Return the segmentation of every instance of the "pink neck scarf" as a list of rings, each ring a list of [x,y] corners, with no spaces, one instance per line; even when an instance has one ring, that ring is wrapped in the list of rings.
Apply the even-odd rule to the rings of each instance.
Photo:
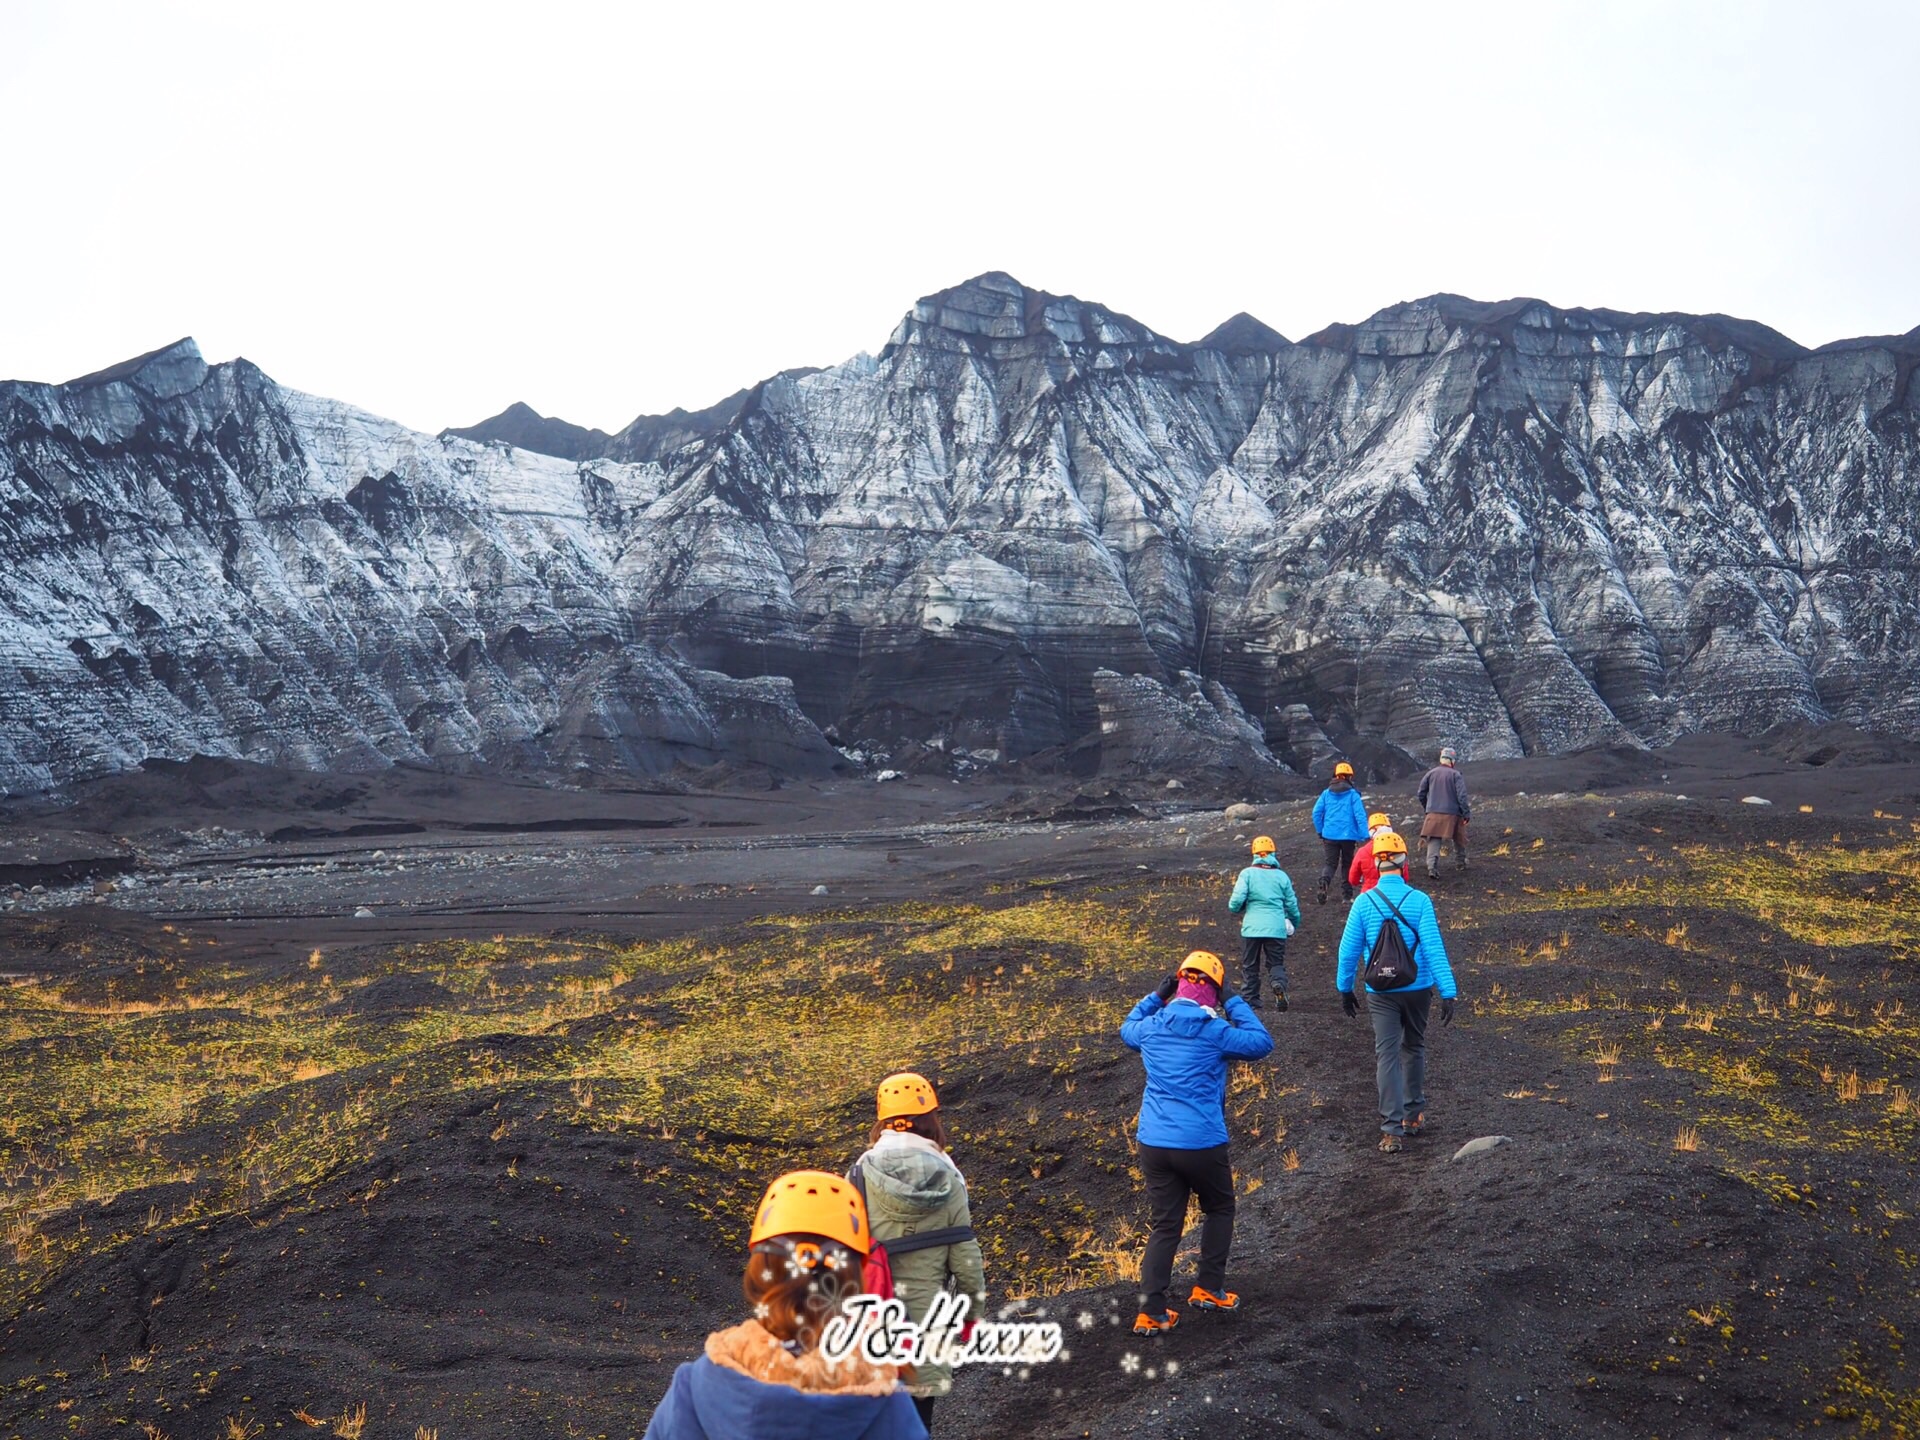
[[[1178,981],[1175,997],[1191,1000],[1208,1007],[1215,1007],[1218,1003],[1218,995],[1211,981],[1206,979],[1194,980],[1181,977]]]

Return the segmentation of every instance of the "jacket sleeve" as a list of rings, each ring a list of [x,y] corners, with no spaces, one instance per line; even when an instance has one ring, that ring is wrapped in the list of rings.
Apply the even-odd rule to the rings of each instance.
[[[1245,906],[1248,894],[1248,871],[1243,869],[1237,879],[1236,884],[1228,902],[1228,909],[1232,912],[1240,912]]]
[[[1370,852],[1367,842],[1359,842],[1348,870],[1347,880],[1350,885],[1359,885],[1365,878],[1364,863]]]
[[[1430,771],[1424,775],[1416,793],[1416,800],[1423,808],[1428,804],[1429,792],[1432,781],[1432,772]]]
[[[1302,914],[1295,890],[1290,878],[1283,875],[1281,896],[1283,911],[1296,927],[1302,922]]]
[[[1273,1050],[1274,1042],[1259,1018],[1242,996],[1236,994],[1227,1000],[1225,1010],[1232,1023],[1222,1026],[1220,1045],[1222,1052],[1233,1058],[1251,1060],[1262,1058]]]
[[[1314,804],[1311,816],[1311,822],[1316,833],[1324,836],[1325,830],[1325,817],[1328,800],[1328,791],[1323,791]]]
[[[1429,899],[1421,912],[1416,926],[1420,945],[1419,955],[1437,985],[1442,998],[1454,998],[1457,994],[1457,987],[1432,903]]]
[[[688,1377],[690,1364],[682,1364],[676,1368],[668,1390],[653,1413],[642,1440],[709,1440],[707,1433],[700,1423],[691,1400]]]
[[[1337,978],[1337,988],[1341,993],[1351,990],[1360,967],[1365,958],[1365,910],[1369,908],[1362,897],[1350,907],[1339,950]]]
[[[1463,775],[1455,770],[1454,775],[1455,793],[1459,815],[1463,821],[1470,819],[1470,806],[1466,782]]]
[[[1139,1051],[1145,1021],[1160,1010],[1164,1004],[1155,991],[1147,995],[1138,1002],[1120,1028],[1120,1037],[1129,1048]]]
[[[985,1318],[986,1300],[983,1256],[977,1240],[970,1240],[948,1247],[948,1269],[959,1290],[971,1297],[973,1304],[969,1318]],[[971,1226],[970,1199],[963,1190],[951,1224]]]

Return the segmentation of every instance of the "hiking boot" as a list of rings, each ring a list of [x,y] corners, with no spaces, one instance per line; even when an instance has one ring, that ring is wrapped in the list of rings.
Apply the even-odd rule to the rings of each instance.
[[[1458,869],[1464,871],[1469,869],[1470,865],[1468,857],[1464,854],[1456,855],[1456,865]]]
[[[1409,1137],[1415,1137],[1426,1133],[1427,1128],[1423,1113],[1412,1116],[1404,1121],[1402,1126],[1403,1134]]]
[[[1426,876],[1430,881],[1439,879],[1439,870],[1433,865],[1426,866]]]
[[[1327,902],[1328,897],[1329,881],[1323,880],[1318,884],[1316,900],[1318,904],[1323,905]]]
[[[1355,892],[1352,886],[1349,884],[1343,887],[1344,895],[1345,900],[1350,904],[1355,899]]]
[[[1217,1294],[1196,1285],[1189,1296],[1188,1303],[1195,1309],[1226,1312],[1236,1311],[1240,1305],[1240,1298],[1234,1291]]]
[[[1404,1140],[1400,1135],[1392,1134],[1383,1134],[1378,1147],[1381,1152],[1390,1154],[1403,1152],[1405,1148]]]
[[[1274,1008],[1276,1012],[1287,1012],[1290,1004],[1284,991],[1276,991],[1274,997]]]
[[[1140,1335],[1157,1335],[1170,1331],[1176,1327],[1179,1321],[1177,1313],[1168,1308],[1159,1318],[1144,1312],[1139,1313],[1132,1327],[1134,1333]]]
[[[1250,1008],[1257,1012],[1263,1009],[1262,1001],[1257,994],[1247,994],[1242,996]],[[1284,999],[1279,1008],[1284,1009]]]

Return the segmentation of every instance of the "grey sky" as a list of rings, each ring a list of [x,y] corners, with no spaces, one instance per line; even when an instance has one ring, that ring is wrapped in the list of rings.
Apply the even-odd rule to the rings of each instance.
[[[774,370],[876,350],[912,299],[988,268],[1109,304],[1183,340],[1245,308],[1294,337],[1438,289],[1489,299],[1531,293],[1560,304],[1740,313],[1809,343],[1920,326],[1920,175],[1912,81],[1920,71],[1920,6],[1909,4],[1068,4],[1018,3],[744,5],[46,4],[0,0],[0,132],[10,136],[0,254],[0,376],[61,380],[192,333],[213,360],[244,353],[280,380],[428,428],[473,421],[514,401],[609,429],[642,412],[703,405]]]

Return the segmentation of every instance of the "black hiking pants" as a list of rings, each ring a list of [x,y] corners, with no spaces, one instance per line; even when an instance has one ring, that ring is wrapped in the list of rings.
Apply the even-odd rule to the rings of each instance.
[[[1284,995],[1290,987],[1285,964],[1286,940],[1282,937],[1265,937],[1243,936],[1242,994],[1249,1004],[1258,1007],[1261,1001],[1261,973],[1263,966],[1271,979],[1275,994]]]
[[[1324,898],[1328,893],[1331,882],[1337,873],[1346,899],[1351,901],[1355,895],[1349,876],[1357,842],[1352,840],[1329,840],[1323,838],[1324,859],[1319,884],[1320,895]]]
[[[1365,992],[1376,1043],[1376,1073],[1382,1133],[1394,1135],[1404,1134],[1404,1121],[1423,1112],[1426,1106],[1425,1077],[1425,1036],[1434,989],[1430,987],[1381,993]]]
[[[1236,1203],[1228,1144],[1197,1151],[1139,1145],[1139,1163],[1145,1182],[1153,1219],[1141,1269],[1142,1311],[1157,1317],[1166,1311],[1174,1256],[1182,1236],[1190,1195],[1197,1195],[1203,1216],[1197,1284],[1216,1294],[1224,1293]]]

